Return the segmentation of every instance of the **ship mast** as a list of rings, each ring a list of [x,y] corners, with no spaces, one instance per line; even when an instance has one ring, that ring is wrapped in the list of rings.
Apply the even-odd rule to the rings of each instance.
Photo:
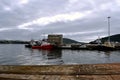
[[[110,19],[111,17],[110,16],[106,18],[108,18],[108,42],[110,42]]]

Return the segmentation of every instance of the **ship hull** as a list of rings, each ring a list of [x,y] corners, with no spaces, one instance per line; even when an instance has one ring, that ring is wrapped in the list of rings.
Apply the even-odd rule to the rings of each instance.
[[[53,49],[54,46],[52,45],[44,45],[40,46],[32,46],[32,49],[41,49],[48,50]]]

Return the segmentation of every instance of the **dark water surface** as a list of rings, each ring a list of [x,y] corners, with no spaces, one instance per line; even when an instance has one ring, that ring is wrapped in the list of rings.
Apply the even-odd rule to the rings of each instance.
[[[0,44],[0,65],[51,65],[68,64],[88,64],[105,63],[109,63],[120,62],[120,51],[112,51],[108,52],[98,51],[79,50],[54,50],[50,51],[42,50],[34,50],[27,48],[23,47],[25,46],[21,44]]]

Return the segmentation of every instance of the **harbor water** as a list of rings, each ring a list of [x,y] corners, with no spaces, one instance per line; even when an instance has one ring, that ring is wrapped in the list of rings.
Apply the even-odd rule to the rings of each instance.
[[[120,51],[109,51],[105,52],[101,51],[79,50],[69,50],[65,49],[61,50],[36,50],[28,48],[25,48],[23,44],[0,44],[0,65],[58,65],[75,64],[91,64],[108,63],[119,63],[120,61]]]

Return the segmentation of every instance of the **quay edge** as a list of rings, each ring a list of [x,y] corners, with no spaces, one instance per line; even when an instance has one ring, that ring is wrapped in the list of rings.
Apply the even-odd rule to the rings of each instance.
[[[120,78],[120,63],[111,63],[107,64],[87,64],[71,65],[37,65],[29,66],[31,65],[14,66],[10,65],[10,66],[3,65],[5,66],[0,66],[0,79],[7,80],[5,79],[10,80],[20,80],[20,79],[24,80],[28,79],[26,80],[46,80],[44,79],[51,80],[55,80],[57,79],[62,80],[60,79],[65,80],[70,80],[70,79],[74,80],[78,79],[76,80],[82,80],[80,79],[85,80],[119,80]]]

